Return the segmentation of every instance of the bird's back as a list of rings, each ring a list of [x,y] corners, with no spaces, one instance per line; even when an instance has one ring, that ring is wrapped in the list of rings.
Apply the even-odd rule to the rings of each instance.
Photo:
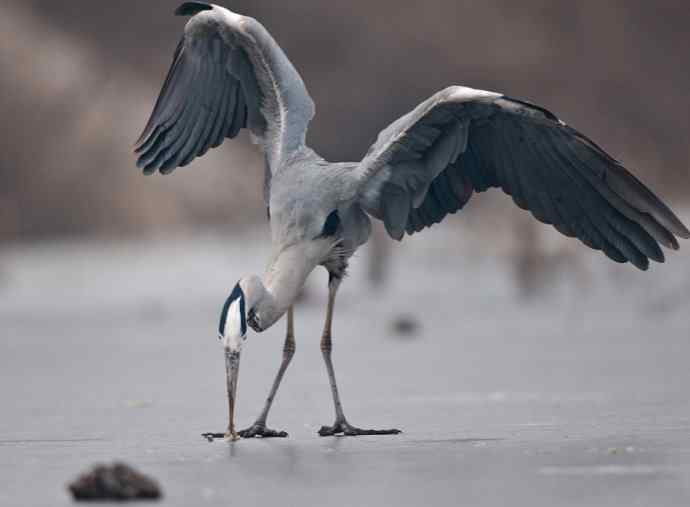
[[[365,242],[368,237],[370,227],[369,220],[352,198],[354,183],[351,175],[358,164],[352,163],[329,163],[310,149],[306,149],[298,155],[294,157],[274,174],[271,183],[269,202],[270,221],[274,248],[282,249],[294,243],[323,238],[331,234],[339,239],[346,239],[353,249]],[[324,235],[324,227],[328,229],[333,227],[333,217],[337,217],[338,227]]]

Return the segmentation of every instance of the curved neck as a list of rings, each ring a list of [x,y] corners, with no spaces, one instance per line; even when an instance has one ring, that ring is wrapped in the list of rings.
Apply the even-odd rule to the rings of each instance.
[[[254,310],[262,330],[266,330],[278,321],[294,303],[308,276],[317,264],[312,262],[305,249],[298,246],[293,246],[281,252],[271,262],[262,281],[257,277],[251,277],[247,282],[248,307]]]
[[[279,305],[277,299],[273,293],[267,289],[262,285],[263,291],[261,296],[253,307],[253,310],[256,315],[261,326],[261,332],[269,328],[279,320],[287,310]]]

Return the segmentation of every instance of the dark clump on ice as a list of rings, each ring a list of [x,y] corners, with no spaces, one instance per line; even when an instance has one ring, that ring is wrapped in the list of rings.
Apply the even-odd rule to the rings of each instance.
[[[127,465],[120,463],[116,463],[112,465],[98,465],[88,472],[82,475],[69,485],[68,488],[75,500],[91,501],[96,500],[128,500],[157,499],[161,497],[161,491],[156,481],[138,472]]]
[[[417,335],[420,330],[420,324],[416,318],[410,315],[398,315],[391,323],[391,329],[394,334],[401,337],[411,337]]]

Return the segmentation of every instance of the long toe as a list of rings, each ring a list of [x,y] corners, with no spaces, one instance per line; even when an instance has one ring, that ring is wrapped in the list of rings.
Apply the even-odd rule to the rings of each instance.
[[[384,429],[380,430],[374,429],[364,429],[353,427],[348,425],[344,430],[344,435],[349,436],[377,435],[391,435],[400,434],[402,430],[396,429]]]
[[[210,442],[212,442],[216,439],[223,439],[225,435],[225,433],[218,433],[209,432],[201,434],[201,436]]]
[[[280,431],[271,429],[264,426],[258,425],[254,425],[249,428],[242,430],[238,433],[240,437],[245,438],[284,438],[288,437],[288,433],[284,431]]]
[[[381,435],[392,435],[401,433],[401,430],[397,429],[385,429],[381,430],[373,429],[364,429],[358,428],[346,423],[337,422],[332,426],[322,426],[318,433],[321,437],[328,436],[334,436],[340,434],[347,436]]]

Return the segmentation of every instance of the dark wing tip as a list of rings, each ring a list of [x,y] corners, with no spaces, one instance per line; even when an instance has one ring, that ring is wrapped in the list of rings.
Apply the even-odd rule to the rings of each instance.
[[[193,2],[186,2],[180,5],[175,11],[175,16],[193,16],[203,11],[208,10],[213,10],[213,5],[203,2],[191,1]]]

